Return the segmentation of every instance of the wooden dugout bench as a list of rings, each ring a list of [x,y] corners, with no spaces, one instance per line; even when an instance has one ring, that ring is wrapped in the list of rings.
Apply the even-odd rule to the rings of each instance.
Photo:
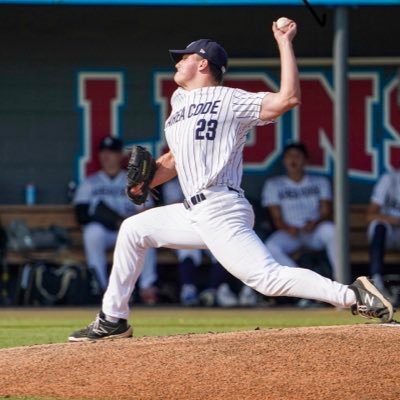
[[[32,206],[18,205],[0,205],[0,222],[5,228],[12,221],[19,218],[25,220],[28,226],[32,228],[48,227],[52,225],[57,225],[66,228],[71,238],[71,244],[68,248],[57,251],[33,251],[28,254],[21,254],[8,249],[6,261],[10,265],[18,265],[27,261],[30,257],[34,259],[45,259],[59,264],[72,263],[85,264],[85,256],[83,248],[82,233],[81,229],[75,218],[74,210],[72,205],[36,205]],[[349,215],[350,243],[350,260],[352,264],[368,264],[369,260],[367,236],[367,230],[366,213],[367,205],[363,204],[354,204],[350,206]],[[177,264],[177,259],[176,254],[173,250],[161,248],[157,250],[158,264]],[[385,256],[385,263],[390,264],[400,264],[400,252],[394,251],[388,251]],[[108,255],[110,263],[112,260],[112,251]]]
[[[0,205],[0,223],[5,229],[14,219],[20,219],[24,220],[29,228],[45,228],[54,225],[64,227],[70,236],[71,242],[69,246],[58,250],[32,251],[22,253],[7,249],[6,261],[8,265],[20,265],[29,260],[46,260],[56,264],[85,264],[86,260],[83,245],[82,230],[75,218],[74,209],[72,205],[35,205],[31,206],[19,205]],[[157,260],[159,264],[177,264],[177,258],[174,251],[169,249],[157,249]],[[111,264],[112,261],[112,251],[108,251],[108,259]]]

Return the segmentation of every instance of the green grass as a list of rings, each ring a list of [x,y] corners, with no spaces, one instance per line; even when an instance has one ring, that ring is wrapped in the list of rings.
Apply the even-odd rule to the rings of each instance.
[[[199,309],[171,308],[143,308],[133,307],[129,320],[134,327],[134,336],[160,336],[191,333],[224,332],[246,330],[288,327],[340,325],[362,323],[366,321],[360,318],[353,317],[349,311],[330,308],[301,310],[297,309],[271,308],[243,309]],[[66,341],[68,336],[72,331],[84,327],[94,319],[97,310],[93,308],[5,308],[0,310],[0,348],[4,348],[40,344],[61,343]]]

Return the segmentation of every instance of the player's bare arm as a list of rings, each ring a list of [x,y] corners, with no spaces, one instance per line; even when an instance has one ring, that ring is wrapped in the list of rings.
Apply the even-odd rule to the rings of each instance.
[[[304,225],[303,230],[306,232],[311,232],[315,229],[317,225],[324,221],[327,221],[332,220],[332,201],[324,199],[323,199],[321,200],[320,201],[320,216],[318,219],[313,221],[309,221]]]
[[[156,160],[157,168],[156,172],[152,181],[149,187],[153,188],[162,184],[174,178],[177,174],[175,167],[175,159],[171,151],[161,156]]]
[[[297,31],[297,24],[292,20],[288,25],[286,31],[279,30],[274,21],[272,28],[280,52],[281,66],[281,81],[279,93],[270,93],[264,97],[260,114],[260,119],[265,121],[274,119],[300,104],[301,98],[301,94],[300,87],[297,64],[292,43]]]
[[[269,209],[272,220],[276,228],[285,231],[291,235],[293,236],[297,235],[298,231],[297,227],[288,225],[284,220],[282,216],[281,207],[278,205],[272,205],[268,207]]]
[[[319,222],[325,221],[332,220],[332,210],[333,212],[332,202],[331,200],[323,199],[321,199],[320,202],[320,217],[318,221]]]
[[[400,218],[394,216],[382,214],[381,211],[381,206],[375,203],[370,203],[368,207],[367,212],[366,218],[368,223],[372,222],[373,220],[377,220],[388,223],[394,225],[400,225]]]

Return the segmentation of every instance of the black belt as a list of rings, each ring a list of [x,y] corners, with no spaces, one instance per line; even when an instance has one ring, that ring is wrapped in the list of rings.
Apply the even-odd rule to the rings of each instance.
[[[205,197],[204,193],[200,193],[193,196],[189,199],[190,201],[190,202],[186,199],[184,199],[183,203],[185,208],[188,209],[190,209],[192,205],[193,206],[205,200],[206,200],[206,195]],[[238,190],[231,187],[227,187],[229,191],[233,191],[239,193],[240,193]]]
[[[240,193],[239,190],[233,188],[228,186],[228,190],[231,191],[233,191],[237,193]]]
[[[192,204],[193,206],[205,200],[206,200],[206,196],[202,193],[200,193],[195,195],[190,198],[190,204],[189,201],[186,199],[184,199],[183,203],[186,209],[192,208],[191,207]]]

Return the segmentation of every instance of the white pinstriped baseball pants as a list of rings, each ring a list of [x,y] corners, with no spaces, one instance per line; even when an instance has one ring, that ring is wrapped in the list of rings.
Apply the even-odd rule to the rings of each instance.
[[[102,290],[106,289],[108,281],[107,264],[107,258],[106,251],[114,246],[117,238],[117,232],[109,230],[99,223],[95,222],[92,222],[84,226],[83,231],[84,243],[87,265],[95,270]],[[149,249],[144,260],[144,267],[140,277],[139,284],[140,288],[148,288],[152,286],[157,279],[156,264],[156,253],[154,249]]]
[[[117,318],[127,319],[129,315],[129,307],[128,303],[136,282],[142,270],[146,250],[151,247],[186,248],[209,248],[220,263],[232,274],[249,286],[267,296],[288,296],[319,300],[341,307],[349,307],[356,302],[354,292],[346,286],[323,277],[308,269],[282,266],[276,262],[253,230],[254,214],[251,206],[247,200],[235,192],[229,191],[227,187],[213,187],[203,191],[207,199],[186,210],[182,204],[176,204],[150,209],[125,220],[120,228],[114,253],[113,266],[107,290],[104,296],[102,309],[105,314]]]

